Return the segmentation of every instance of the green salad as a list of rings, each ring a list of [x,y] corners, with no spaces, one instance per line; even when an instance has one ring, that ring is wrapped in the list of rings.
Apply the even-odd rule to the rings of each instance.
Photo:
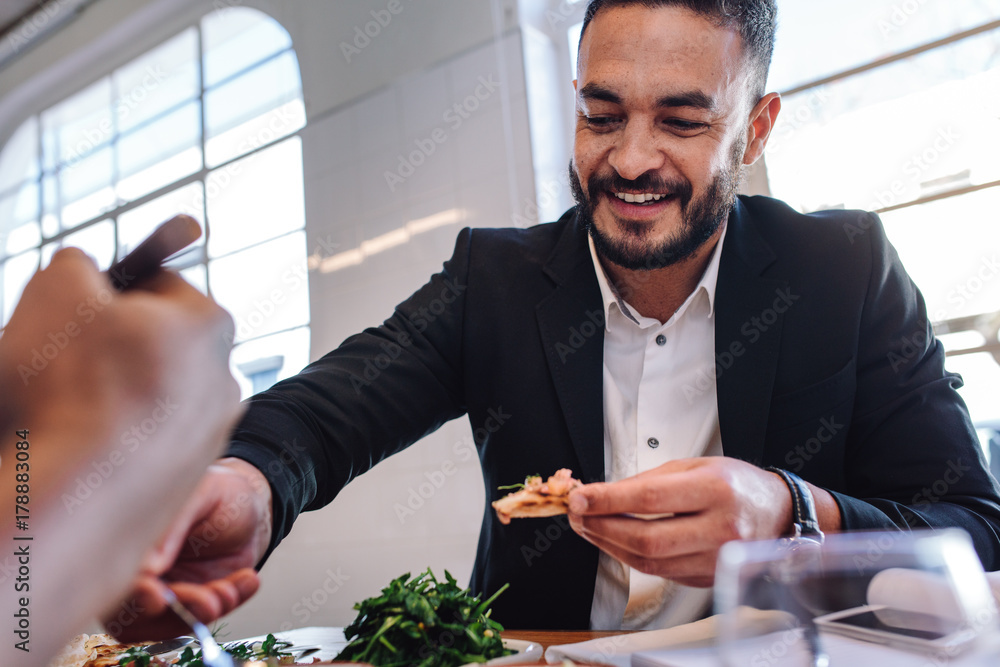
[[[513,653],[504,648],[500,634],[502,626],[490,618],[490,605],[509,585],[504,586],[485,602],[458,586],[454,577],[446,570],[445,581],[440,582],[429,569],[411,580],[409,572],[395,579],[377,596],[354,604],[359,616],[344,630],[349,644],[335,659],[341,661],[367,662],[378,667],[430,666],[455,667],[473,662],[483,662]]]

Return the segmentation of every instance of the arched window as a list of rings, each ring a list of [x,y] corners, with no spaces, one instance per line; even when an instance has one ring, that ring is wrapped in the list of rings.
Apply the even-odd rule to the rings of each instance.
[[[0,274],[3,323],[8,320],[27,280],[60,246],[75,245],[90,253],[104,269],[143,239],[159,223],[177,213],[187,213],[204,223],[205,234],[198,244],[170,262],[173,268],[232,313],[237,327],[232,369],[247,395],[264,382],[296,373],[309,359],[309,309],[301,142],[298,135],[306,122],[298,63],[289,35],[277,22],[257,10],[235,7],[209,13],[201,21],[73,95],[25,120],[0,152]],[[267,377],[239,371],[258,368],[260,359],[268,360]]]

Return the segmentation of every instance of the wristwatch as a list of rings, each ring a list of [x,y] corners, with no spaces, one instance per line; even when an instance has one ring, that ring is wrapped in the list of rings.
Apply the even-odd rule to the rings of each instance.
[[[791,493],[792,501],[793,526],[795,533],[793,537],[810,539],[822,543],[824,539],[824,534],[820,528],[815,503],[810,489],[802,479],[793,473],[776,467],[768,467],[764,469],[779,475],[787,485]]]

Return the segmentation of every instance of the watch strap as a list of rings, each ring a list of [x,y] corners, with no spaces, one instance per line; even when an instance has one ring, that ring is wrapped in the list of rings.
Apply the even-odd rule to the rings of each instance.
[[[792,499],[793,527],[795,531],[794,537],[806,537],[822,542],[825,536],[820,528],[817,512],[813,496],[808,486],[799,476],[786,470],[774,467],[769,467],[764,469],[781,477],[789,489]]]

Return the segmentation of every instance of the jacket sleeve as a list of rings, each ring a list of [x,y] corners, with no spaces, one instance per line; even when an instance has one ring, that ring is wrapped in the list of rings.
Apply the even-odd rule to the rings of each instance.
[[[846,493],[832,492],[841,509],[843,530],[884,529],[958,526],[968,531],[986,569],[1000,569],[1000,501],[997,484],[988,469],[966,406],[956,390],[963,385],[960,376],[945,371],[943,346],[934,337],[922,296],[909,278],[876,216],[869,213],[867,239],[872,253],[870,278],[863,308],[857,354],[857,391],[845,458],[848,487]]]
[[[346,339],[339,347],[293,376],[250,398],[245,415],[235,429],[227,455],[245,459],[260,469],[271,484],[273,499],[272,539],[267,556],[288,533],[299,512],[320,508],[330,502],[348,482],[389,455],[396,453],[465,411],[460,366],[471,231],[465,228],[460,234],[452,257],[444,265],[443,270],[400,305],[383,324]]]

